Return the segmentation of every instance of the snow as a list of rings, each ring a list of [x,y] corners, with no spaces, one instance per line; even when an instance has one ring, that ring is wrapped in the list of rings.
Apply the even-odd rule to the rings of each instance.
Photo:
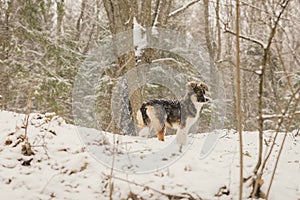
[[[141,56],[142,50],[143,49],[146,47],[147,47],[147,43],[146,32],[145,34],[146,29],[141,25],[137,22],[136,18],[134,16],[133,21],[133,40],[134,46],[136,50],[135,51],[135,56],[137,57]]]
[[[31,114],[27,130],[28,140],[35,155],[28,156],[22,155],[21,150],[23,144],[22,137],[25,131],[25,115],[0,110],[0,195],[2,199],[109,199],[109,185],[113,184],[113,199],[126,199],[131,192],[145,199],[169,199],[161,193],[181,195],[186,192],[195,197],[199,196],[204,199],[238,199],[239,170],[238,135],[234,130],[218,130],[218,134],[208,133],[190,135],[188,144],[185,148],[184,153],[180,154],[174,144],[174,135],[166,136],[166,142],[161,142],[154,138],[149,138],[134,136],[122,136],[83,127],[78,127],[65,123],[63,119],[54,113],[40,114]],[[300,199],[300,147],[299,136],[287,138],[272,187],[270,199]],[[244,177],[250,176],[257,160],[257,144],[258,132],[244,132]],[[152,165],[152,169],[140,174],[130,170],[126,172],[117,169],[119,165],[127,162],[129,157],[134,158],[136,166],[145,167]],[[262,189],[266,191],[275,162],[276,153],[280,146],[276,145],[263,177],[265,182]],[[206,156],[201,156],[201,149],[212,134],[218,140]],[[214,197],[222,187],[230,192],[228,196]],[[264,131],[265,142],[272,141],[273,131]],[[251,188],[247,187],[248,181],[244,187],[244,200],[250,194]],[[279,145],[285,133],[280,133],[276,143]],[[159,157],[152,156],[152,161],[157,163],[151,163],[145,160],[155,154]],[[120,152],[108,157],[107,152]],[[114,160],[114,170],[110,169]],[[25,160],[29,162],[28,166],[24,165]],[[160,162],[166,162],[163,168]],[[155,164],[160,167],[155,169]],[[167,154],[173,152],[172,156]],[[115,177],[110,181],[111,176]]]
[[[261,75],[262,74],[262,70],[257,70],[254,72],[258,75]]]

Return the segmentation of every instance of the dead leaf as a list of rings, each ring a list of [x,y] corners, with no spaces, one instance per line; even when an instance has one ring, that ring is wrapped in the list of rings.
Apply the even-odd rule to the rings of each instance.
[[[57,135],[55,130],[49,130],[49,132],[56,136]]]
[[[242,154],[248,157],[252,157],[250,153],[247,151],[246,151]]]
[[[32,162],[33,158],[30,159],[25,161],[23,161],[21,165],[24,166],[30,166],[31,164],[31,160]]]
[[[29,156],[34,155],[34,151],[33,153],[31,146],[29,142],[24,142],[26,143],[22,145],[21,153],[26,156]]]
[[[5,142],[6,147],[7,146],[11,144],[12,144],[12,140],[8,138]]]
[[[10,184],[12,182],[12,178],[11,180],[10,178],[6,180],[5,183],[6,184]]]
[[[66,152],[70,149],[68,148],[60,148],[62,149],[58,149],[58,151],[62,151]]]
[[[83,165],[82,167],[81,165],[80,172],[81,172],[85,170],[86,168],[87,170],[88,163],[86,161]]]
[[[217,193],[215,195],[216,197],[220,197],[224,195],[228,195],[227,196],[231,193],[230,192],[226,185],[225,185],[220,188],[219,189]]]
[[[187,165],[184,167],[184,171],[192,171],[191,167],[189,166],[191,165]]]

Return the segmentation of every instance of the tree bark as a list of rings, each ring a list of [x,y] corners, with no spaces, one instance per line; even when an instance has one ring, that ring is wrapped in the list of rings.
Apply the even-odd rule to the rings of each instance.
[[[243,146],[242,127],[242,121],[241,102],[241,83],[240,56],[240,43],[239,39],[240,25],[240,15],[239,0],[236,0],[236,86],[237,90],[236,99],[237,104],[236,105],[237,114],[238,120],[237,119],[238,124],[237,125],[239,136],[239,142],[240,172],[240,176],[239,195],[239,199],[242,200],[243,188]]]
[[[81,6],[81,10],[78,20],[77,18],[76,29],[77,32],[75,37],[75,41],[79,41],[81,33],[81,27],[82,29],[81,24],[81,23],[83,19],[84,14],[86,6],[86,1],[83,0]]]
[[[57,36],[61,36],[62,28],[62,24],[65,12],[64,8],[65,4],[64,6],[64,0],[60,0],[62,1],[58,1],[56,2],[57,6]]]

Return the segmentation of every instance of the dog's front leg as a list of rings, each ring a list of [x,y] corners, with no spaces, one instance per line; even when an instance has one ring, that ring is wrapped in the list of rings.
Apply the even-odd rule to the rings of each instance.
[[[179,146],[179,152],[182,152],[182,148],[184,144],[185,146],[187,139],[187,129],[185,128],[180,128],[177,130],[176,139],[177,143]]]

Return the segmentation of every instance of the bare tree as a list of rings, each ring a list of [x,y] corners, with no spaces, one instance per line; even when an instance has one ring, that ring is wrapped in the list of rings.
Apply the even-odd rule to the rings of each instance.
[[[241,102],[241,86],[240,67],[240,40],[239,36],[240,28],[240,17],[239,0],[237,0],[236,3],[236,86],[237,90],[236,99],[236,103],[237,101],[236,107],[238,119],[238,124],[237,124],[239,136],[239,142],[240,162],[240,180],[239,195],[239,199],[242,200],[243,190],[243,180],[244,182],[243,175],[243,146],[242,127],[242,121]]]

